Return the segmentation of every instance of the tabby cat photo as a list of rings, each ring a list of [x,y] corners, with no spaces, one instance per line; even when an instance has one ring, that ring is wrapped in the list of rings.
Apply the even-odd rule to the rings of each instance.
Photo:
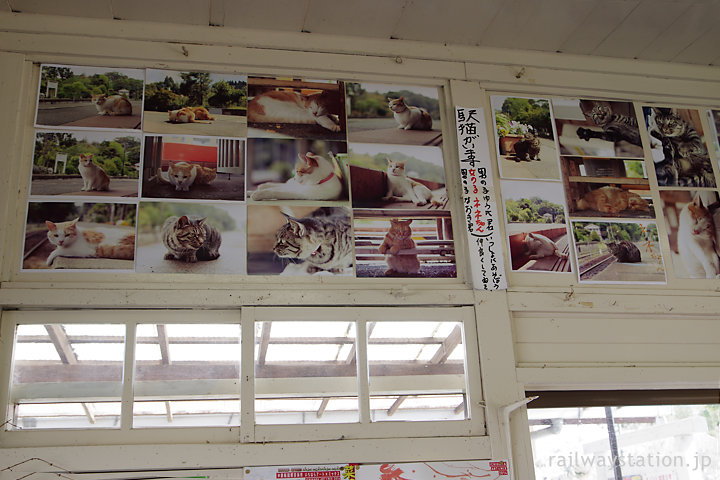
[[[136,232],[135,228],[136,208],[135,204],[111,203],[37,202],[29,202],[25,239],[25,252],[22,268],[31,270],[38,269],[87,270],[134,270]]]
[[[342,207],[290,206],[281,207],[257,205],[248,205],[248,274],[275,275],[329,275],[352,276],[354,261],[350,209]]]
[[[137,254],[136,271],[142,273],[184,273],[207,274],[228,274],[241,275],[245,274],[246,244],[245,232],[246,218],[245,206],[237,203],[210,204],[167,202],[140,202],[138,215],[140,226],[137,237]]]
[[[416,86],[363,83],[346,83],[346,93],[349,100],[350,110],[348,114],[348,141],[356,143],[372,143],[440,146],[442,142],[442,132],[440,124],[440,108],[437,88]]]

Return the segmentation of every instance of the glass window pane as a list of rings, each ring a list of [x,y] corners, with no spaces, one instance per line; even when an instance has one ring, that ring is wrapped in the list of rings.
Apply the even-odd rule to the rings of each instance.
[[[549,479],[580,478],[587,480],[604,480],[616,478],[616,472],[622,479],[720,479],[720,445],[718,441],[720,404],[706,405],[666,405],[607,407],[546,408],[528,409],[536,477]],[[618,459],[616,466],[613,457]]]
[[[147,427],[202,426],[237,426],[240,422],[240,326],[236,324],[138,324],[135,369],[133,426],[137,428]]]
[[[17,325],[15,338],[11,394],[11,403],[14,407],[9,427],[18,429],[83,428],[119,428],[120,402],[122,391],[123,362],[125,347],[125,326],[105,324],[48,324],[44,325]]]
[[[466,392],[465,361],[462,324],[458,322],[374,322],[368,323],[368,354],[370,381],[370,406],[372,421],[393,421],[458,420],[467,418],[465,396]]]
[[[357,368],[355,343],[356,339],[355,324],[351,322],[328,322],[278,321],[274,322],[257,322],[256,327],[255,355],[256,393],[255,408],[256,424],[346,423],[359,421],[357,393]]]

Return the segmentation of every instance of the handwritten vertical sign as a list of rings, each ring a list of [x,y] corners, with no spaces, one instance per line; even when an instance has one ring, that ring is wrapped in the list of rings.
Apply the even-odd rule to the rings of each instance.
[[[500,236],[497,208],[494,198],[492,170],[489,146],[483,108],[474,108],[456,107],[456,121],[463,202],[463,210],[469,247],[473,285],[474,289],[495,290],[507,288]]]

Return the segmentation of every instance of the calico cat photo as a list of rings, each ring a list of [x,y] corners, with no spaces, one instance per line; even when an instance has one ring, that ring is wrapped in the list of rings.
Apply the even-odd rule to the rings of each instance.
[[[89,191],[93,190],[98,191],[105,191],[109,190],[110,178],[104,170],[93,162],[93,154],[88,153],[86,154],[80,154],[78,166],[83,182],[83,186],[82,191]]]
[[[651,153],[655,167],[657,182],[661,186],[704,187],[715,187],[716,183],[714,170],[703,139],[699,111],[689,109],[676,109],[664,107],[643,107],[646,118],[651,148]]]
[[[247,154],[248,160],[248,198],[255,201],[304,200],[331,201],[345,201],[348,196],[344,160],[347,150],[346,142],[339,142],[318,140],[253,138],[248,140]]]
[[[340,82],[328,82],[274,79],[258,77],[250,77],[248,81],[248,94],[247,121],[253,137],[261,137],[282,135],[287,137],[298,138],[330,139],[339,140],[344,139],[345,119],[344,84]]]
[[[99,115],[132,115],[132,105],[126,97],[119,95],[109,95],[99,94],[92,96],[91,102],[95,105]]]
[[[348,141],[356,144],[363,143],[440,146],[443,141],[441,128],[439,94],[437,87],[367,83],[354,83],[346,82],[345,87],[348,100]]]
[[[78,128],[94,128],[130,130],[142,130],[141,106],[143,98],[145,69],[112,68],[88,66],[44,64],[40,66],[42,80],[39,84],[38,99],[35,121],[37,127],[53,127],[58,126]]]
[[[117,270],[132,270],[134,266],[136,234],[135,227],[136,208],[135,204],[109,203],[42,202],[30,202],[28,206],[23,263],[23,269]]]

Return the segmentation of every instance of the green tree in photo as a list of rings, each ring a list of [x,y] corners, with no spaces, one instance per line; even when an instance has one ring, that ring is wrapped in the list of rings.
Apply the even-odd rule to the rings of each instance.
[[[531,99],[512,97],[507,97],[503,103],[501,108],[501,112],[508,116],[510,119],[532,127],[536,131],[539,136],[546,138],[552,138],[552,128],[549,103],[547,100],[539,99]]]
[[[206,72],[198,72],[193,71],[189,72],[181,72],[180,74],[182,81],[179,87],[179,93],[188,97],[189,106],[201,106],[205,105],[209,94],[210,78],[210,74]]]

